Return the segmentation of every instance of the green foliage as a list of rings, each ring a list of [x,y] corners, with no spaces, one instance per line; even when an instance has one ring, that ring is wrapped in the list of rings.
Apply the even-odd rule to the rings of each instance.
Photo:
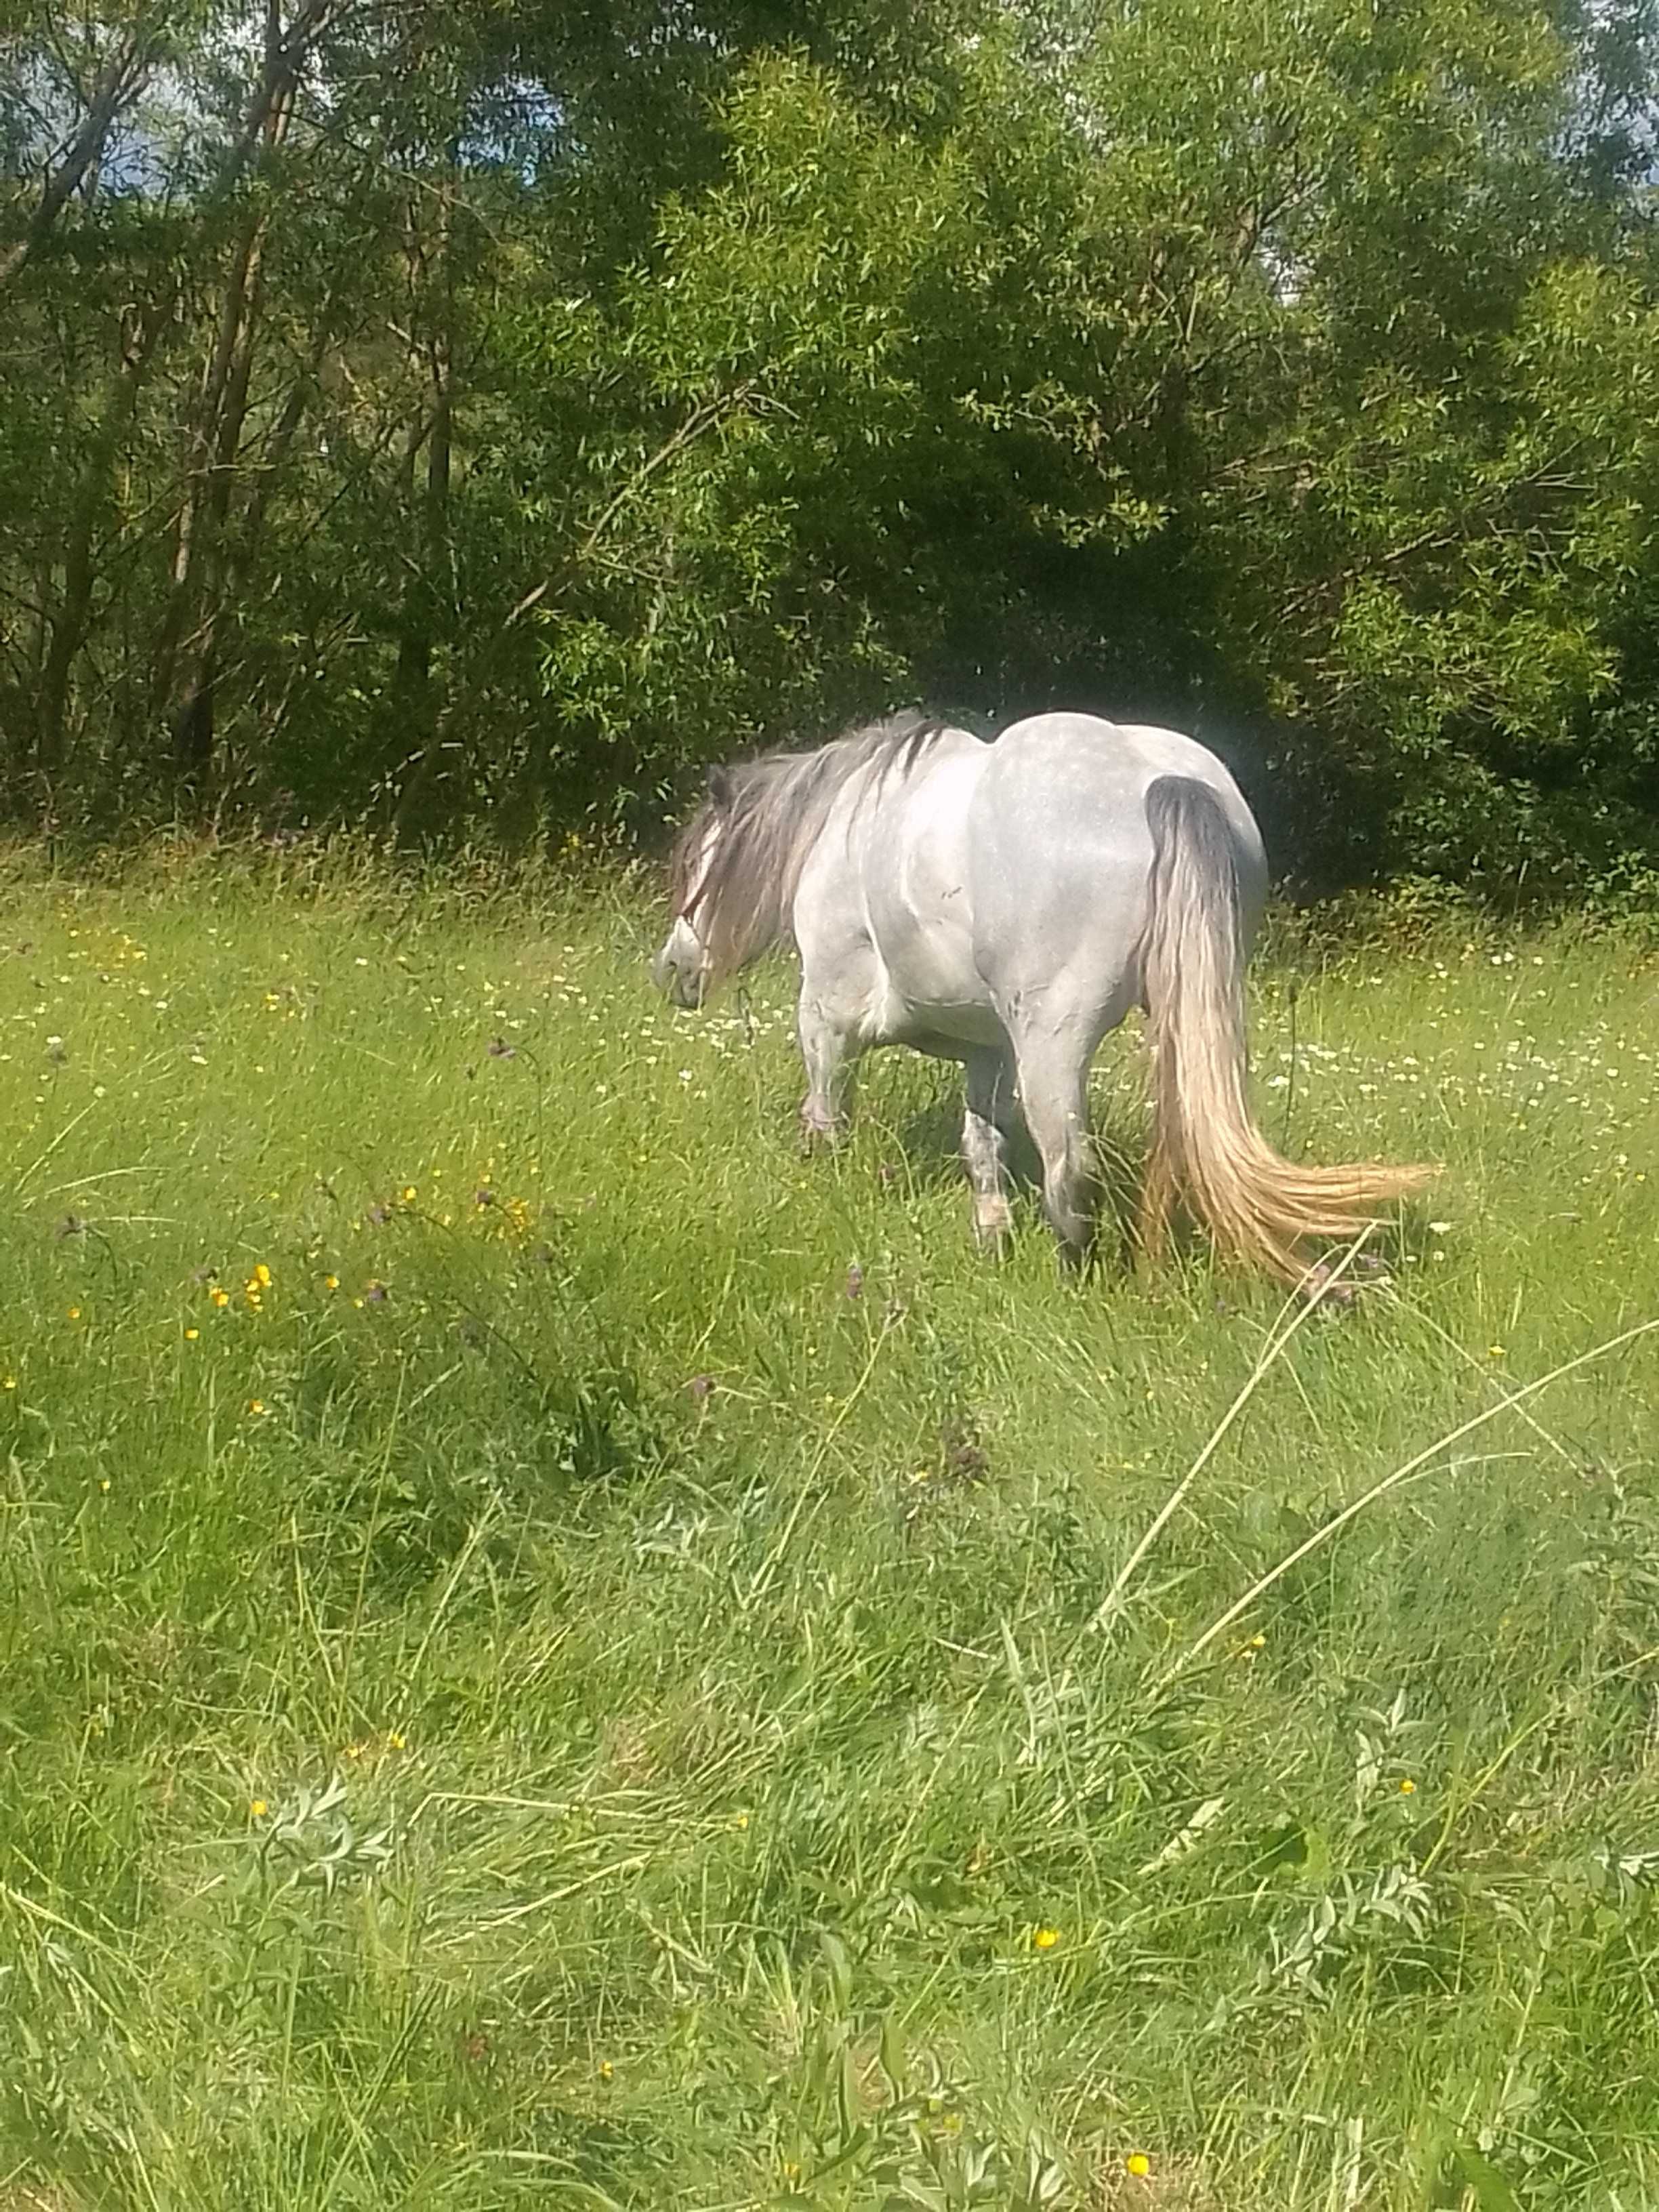
[[[915,696],[988,720],[1064,702],[1200,727],[1256,785],[1280,858],[1308,877],[1432,873],[1563,897],[1650,867],[1658,811],[1651,520],[1656,477],[1650,9],[1451,0],[1246,11],[1205,0],[790,9],[745,0],[601,9],[292,5],[276,45],[235,10],[96,10],[70,34],[49,0],[5,26],[21,94],[0,106],[0,281],[10,310],[0,358],[0,719],[19,805],[104,830],[161,809],[287,822],[370,818],[416,839],[484,827],[512,844],[583,819],[653,825],[695,763]]]
[[[15,852],[0,885],[0,2175],[21,2209],[512,2206],[1047,2207],[1062,2212],[1327,2212],[1330,2205],[1637,2206],[1659,2191],[1652,1692],[1659,1626],[1653,1334],[1562,1377],[1443,1451],[1279,1574],[1381,1474],[1656,1310],[1651,933],[1511,937],[1429,884],[1371,912],[1369,944],[1282,915],[1253,994],[1258,1101],[1275,1139],[1314,1158],[1439,1157],[1445,1181],[1398,1239],[1394,1279],[1291,1339],[1103,1620],[1103,1598],[1259,1362],[1279,1300],[1189,1255],[1158,1280],[1061,1281],[1033,1202],[1003,1267],[973,1257],[950,1084],[914,1058],[872,1063],[856,1135],[832,1162],[795,1156],[796,1062],[782,975],[695,1019],[654,1005],[641,969],[653,923],[628,885],[478,861],[426,880],[353,853],[169,846],[82,886]],[[1143,1087],[1133,1036],[1103,1053],[1096,1107],[1115,1154],[1139,1158]],[[1257,1585],[1249,1609],[1194,1659],[1200,1638]]]

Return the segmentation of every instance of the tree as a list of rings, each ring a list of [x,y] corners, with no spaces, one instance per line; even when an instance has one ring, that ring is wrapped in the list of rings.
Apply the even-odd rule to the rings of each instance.
[[[649,823],[695,761],[916,695],[987,720],[1067,702],[1197,726],[1251,770],[1293,848],[1331,868],[1477,870],[1491,820],[1566,883],[1645,847],[1659,818],[1650,534],[1656,456],[1647,3],[1312,0],[1274,15],[1198,0],[944,0],[897,13],[865,0],[631,0],[602,11],[503,0],[274,0],[161,11],[104,0],[72,18],[34,0],[7,19],[0,182],[0,698],[16,791],[106,822],[149,804],[377,817],[417,838],[486,823],[511,836],[585,813]]]

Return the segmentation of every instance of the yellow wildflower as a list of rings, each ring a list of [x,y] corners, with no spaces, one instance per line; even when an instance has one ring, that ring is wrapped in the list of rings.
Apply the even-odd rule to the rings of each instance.
[[[78,1305],[72,1305],[67,1310],[67,1317],[71,1321],[78,1321],[82,1316],[82,1308]]]
[[[228,1293],[221,1287],[216,1286],[210,1293],[211,1302],[217,1309],[222,1309],[228,1305],[230,1301]]]
[[[192,1342],[198,1340],[199,1337],[199,1330],[193,1327],[186,1328],[184,1332],[185,1340]]]
[[[269,1809],[267,1802],[262,1798],[257,1797],[252,1800],[250,1806],[251,1818],[258,1819],[265,1817]]]
[[[406,1738],[400,1731],[393,1729],[388,1732],[386,1741],[389,1748],[395,1751],[401,1751],[406,1747]]]
[[[614,2063],[607,2059],[599,2062],[597,2071],[601,2081],[610,2081],[614,2076]]]
[[[328,1273],[324,1279],[325,1289],[331,1292],[339,1289],[339,1279],[337,1276],[332,1273]]]
[[[1407,1777],[1401,1780],[1398,1786],[1401,1794],[1407,1796],[1414,1794],[1416,1787],[1415,1782]]]
[[[1035,1930],[1031,1939],[1034,1948],[1046,1951],[1056,1946],[1060,1940],[1060,1931],[1053,1928],[1041,1927]]]
[[[267,1264],[261,1262],[257,1265],[253,1272],[253,1280],[260,1288],[270,1287],[273,1279],[271,1271]]]
[[[1138,2179],[1146,2179],[1151,2174],[1151,2160],[1145,2153],[1136,2152],[1129,2154],[1125,2160],[1125,2170],[1131,2176]]]
[[[401,1194],[404,1204],[414,1204],[417,1196],[417,1189],[416,1186],[410,1185],[404,1188]]]
[[[258,1398],[252,1398],[247,1403],[247,1412],[252,1416],[263,1416],[267,1410],[264,1401]]]

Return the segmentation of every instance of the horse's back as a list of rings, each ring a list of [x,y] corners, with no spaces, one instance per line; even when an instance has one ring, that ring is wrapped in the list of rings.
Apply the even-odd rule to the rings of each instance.
[[[975,958],[1000,997],[1037,991],[1097,999],[1109,1022],[1117,1020],[1139,991],[1136,955],[1146,924],[1153,845],[1145,804],[1147,789],[1161,776],[1187,777],[1213,790],[1233,831],[1249,928],[1261,902],[1267,875],[1259,833],[1237,786],[1218,757],[1188,736],[1149,726],[1115,724],[1085,714],[1042,714],[1012,725],[998,737],[976,787],[969,826]]]
[[[1019,789],[1092,807],[1103,803],[1115,810],[1131,799],[1142,799],[1152,781],[1169,775],[1198,781],[1215,791],[1234,823],[1255,828],[1236,781],[1218,757],[1192,737],[1161,726],[1115,722],[1086,714],[1062,712],[1033,716],[1010,725],[994,742],[985,781],[986,792],[1010,799]]]

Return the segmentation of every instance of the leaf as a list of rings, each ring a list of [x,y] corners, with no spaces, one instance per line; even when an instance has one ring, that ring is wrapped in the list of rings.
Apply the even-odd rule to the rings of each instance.
[[[862,2132],[862,2099],[855,2060],[851,2046],[843,2048],[836,2077],[837,2108],[843,2137],[849,2142]]]
[[[890,2008],[883,2016],[880,2028],[879,2060],[882,2070],[895,2095],[902,2097],[905,2085],[905,2054],[902,2030],[896,2010]]]
[[[851,2012],[853,1972],[850,1958],[845,1946],[838,1937],[827,1929],[820,1929],[818,1935],[819,1946],[829,1971],[831,1992],[838,2011],[844,2016]]]
[[[1194,1849],[1205,1832],[1218,1817],[1225,1807],[1225,1798],[1215,1797],[1203,1801],[1182,1828],[1155,1856],[1137,1870],[1137,1878],[1143,1878],[1179,1860]]]
[[[1480,2212],[1521,2212],[1520,2203],[1504,2176],[1482,2152],[1460,2139],[1450,2146],[1449,2160],[1463,2185],[1473,2192]]]

